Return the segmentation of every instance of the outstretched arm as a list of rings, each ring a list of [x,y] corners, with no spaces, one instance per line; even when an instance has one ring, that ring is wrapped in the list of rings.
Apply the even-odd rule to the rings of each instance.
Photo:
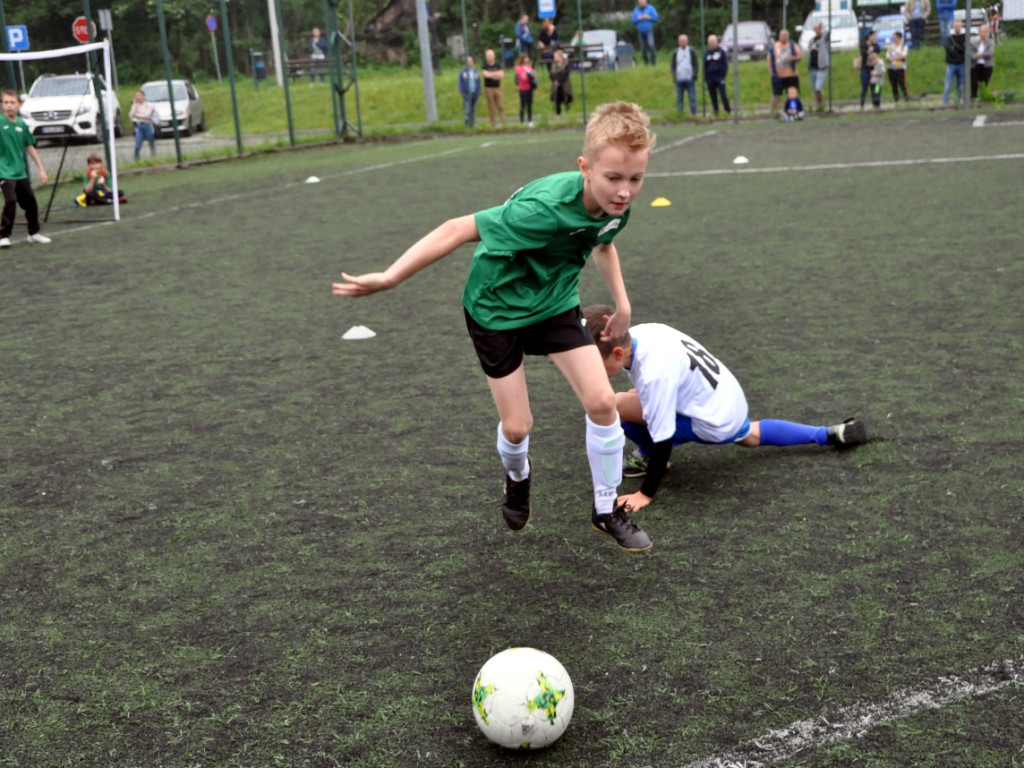
[[[613,299],[616,311],[608,320],[604,330],[601,335],[602,340],[616,338],[628,331],[631,318],[631,308],[622,277],[619,259],[615,246],[611,243],[597,245],[593,250],[592,255],[600,273]]]
[[[48,181],[48,177],[46,173],[39,155],[35,147],[33,146],[28,146],[26,151],[35,164],[39,173],[41,183],[45,183]]]
[[[463,244],[480,240],[473,214],[446,221],[415,243],[385,271],[355,276],[341,272],[343,282],[333,283],[333,295],[358,297],[393,288],[423,268],[445,256]]]

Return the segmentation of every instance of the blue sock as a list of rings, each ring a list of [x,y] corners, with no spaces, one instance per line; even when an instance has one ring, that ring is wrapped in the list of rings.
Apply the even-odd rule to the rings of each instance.
[[[827,445],[827,427],[823,426],[819,427],[780,420],[765,419],[759,421],[760,427],[761,445],[780,446],[787,446],[814,443],[821,445]]]
[[[649,456],[653,449],[653,442],[648,429],[646,425],[627,422],[622,422],[621,425],[624,433],[639,449],[643,455]]]

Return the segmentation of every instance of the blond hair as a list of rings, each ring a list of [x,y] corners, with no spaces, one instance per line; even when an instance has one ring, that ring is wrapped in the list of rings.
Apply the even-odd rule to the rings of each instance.
[[[607,146],[613,145],[635,153],[652,150],[657,138],[649,129],[650,119],[640,106],[634,103],[620,101],[599,106],[588,123],[583,145],[583,156],[591,160],[601,150]]]

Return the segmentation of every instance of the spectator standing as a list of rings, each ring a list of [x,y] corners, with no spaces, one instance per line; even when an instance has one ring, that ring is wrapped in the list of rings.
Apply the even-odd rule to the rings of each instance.
[[[689,94],[691,115],[696,115],[696,87],[695,82],[699,69],[698,56],[696,50],[688,47],[688,36],[681,33],[678,37],[678,48],[673,53],[671,60],[671,70],[676,87],[677,105],[677,111],[682,112],[684,108],[684,95]]]
[[[877,41],[876,32],[872,29],[861,43],[860,48],[860,78],[861,82],[860,109],[864,108],[867,95],[871,87],[871,83],[872,71],[874,67],[873,55],[877,58],[880,51]]]
[[[476,105],[481,91],[481,79],[479,71],[475,67],[473,56],[467,56],[465,65],[460,71],[458,78],[458,84],[464,107],[464,125],[468,128],[474,128]]]
[[[549,72],[551,80],[551,99],[554,104],[556,115],[561,115],[563,106],[567,111],[574,98],[571,81],[571,68],[564,52],[557,48],[553,54],[552,64]]]
[[[552,18],[545,18],[542,23],[542,26],[537,38],[537,42],[538,52],[542,59],[549,62],[554,52],[559,46],[559,34]]]
[[[988,24],[982,24],[979,28],[979,40],[977,44],[972,44],[971,58],[972,62],[971,81],[971,96],[973,100],[978,97],[979,83],[984,83],[987,87],[993,71],[994,41],[990,35],[990,28]]]
[[[826,31],[824,23],[819,21],[814,26],[814,36],[810,41],[808,45],[809,75],[812,90],[816,102],[816,106],[819,111],[824,108],[823,91],[827,79],[828,69],[830,62],[830,31]]]
[[[940,26],[941,44],[945,47],[946,43],[951,31],[957,0],[936,0],[936,7]]]
[[[945,44],[945,60],[946,64],[943,95],[943,104],[948,106],[950,94],[954,80],[956,84],[956,100],[959,104],[961,100],[964,79],[966,44],[966,36],[963,30],[963,23],[958,19],[953,22],[953,26]]]
[[[153,104],[147,100],[144,92],[140,88],[137,92],[130,109],[129,117],[133,125],[135,138],[134,158],[137,162],[140,158],[140,151],[144,140],[150,144],[151,154],[155,156],[155,128],[159,123],[159,118]]]
[[[326,39],[322,36],[321,31],[318,27],[313,27],[311,31],[311,36],[309,45],[310,49],[310,58],[315,62],[310,69],[310,86],[314,84],[316,74],[319,74],[321,83],[325,82],[326,64]]]
[[[496,113],[504,127],[505,123],[505,117],[502,81],[505,73],[503,68],[496,60],[496,55],[494,49],[486,49],[485,54],[485,63],[482,68],[483,74],[483,85],[488,108],[489,118],[492,127],[496,127]]]
[[[0,105],[4,114],[0,117],[0,190],[3,200],[3,207],[0,216],[0,248],[9,248],[18,205],[24,210],[28,228],[27,242],[39,244],[51,243],[51,239],[41,234],[37,203],[28,173],[26,155],[32,159],[39,173],[41,183],[47,183],[48,177],[35,146],[36,140],[19,113],[21,102],[19,94],[14,89],[6,89],[0,96]]]
[[[727,94],[726,81],[728,70],[728,55],[719,45],[718,37],[712,33],[707,40],[707,47],[704,52],[704,78],[708,88],[714,114],[717,118],[719,111],[719,97],[726,113],[731,113],[731,109]]]
[[[516,24],[514,32],[516,51],[521,54],[525,53],[529,59],[532,54],[534,39],[529,27],[529,15],[524,13]]]
[[[802,58],[802,52],[799,46],[790,40],[788,29],[782,29],[767,58],[767,63],[772,80],[772,97],[770,107],[770,113],[774,116],[782,95],[787,92],[790,87],[795,87],[799,93],[799,76],[796,68],[798,63]]]
[[[632,22],[637,30],[643,61],[650,66],[654,66],[656,62],[656,54],[654,30],[654,26],[659,20],[657,10],[645,0],[637,0],[637,4],[632,13]]]
[[[888,75],[895,103],[899,104],[899,97],[901,90],[906,103],[910,101],[906,85],[906,63],[908,48],[903,41],[901,32],[897,31],[893,35],[893,40],[887,49],[886,56]]]
[[[535,127],[532,117],[533,93],[537,86],[536,73],[530,63],[529,55],[521,52],[517,65],[514,70],[515,78],[520,100],[520,124],[526,122],[528,127]]]
[[[925,25],[931,11],[931,0],[908,0],[904,7],[904,15],[909,28],[909,37],[908,44],[910,48],[919,48],[923,45]]]

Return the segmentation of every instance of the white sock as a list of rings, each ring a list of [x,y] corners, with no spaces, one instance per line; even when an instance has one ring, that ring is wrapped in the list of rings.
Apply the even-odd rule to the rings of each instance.
[[[528,451],[529,445],[529,436],[528,434],[520,444],[513,443],[505,437],[499,421],[497,433],[497,449],[505,469],[514,481],[520,482],[529,477]]]
[[[622,478],[622,465],[625,437],[618,416],[612,425],[604,426],[593,423],[587,415],[586,420],[586,442],[588,458],[591,469],[594,488],[594,505],[598,515],[609,514],[613,511],[617,493],[617,488]]]

